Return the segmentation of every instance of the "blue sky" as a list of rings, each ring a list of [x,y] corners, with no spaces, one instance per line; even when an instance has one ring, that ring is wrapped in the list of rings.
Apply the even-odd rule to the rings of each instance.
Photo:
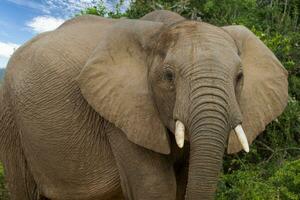
[[[17,48],[25,42],[41,32],[52,30],[56,28],[66,20],[72,17],[81,10],[89,6],[95,5],[98,1],[96,0],[0,0],[0,68],[5,68],[9,58],[16,48]],[[105,5],[109,8],[119,0],[104,0]],[[126,1],[126,5],[128,5],[130,1]]]

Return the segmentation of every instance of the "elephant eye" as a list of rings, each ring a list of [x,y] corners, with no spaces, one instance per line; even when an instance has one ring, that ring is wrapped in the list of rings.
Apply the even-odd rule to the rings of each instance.
[[[243,74],[242,70],[240,70],[237,75],[236,78],[235,87],[235,91],[238,98],[239,98],[243,85]]]
[[[236,79],[237,79],[237,82],[242,79],[243,75],[243,73],[241,72],[239,72]]]
[[[241,64],[238,68],[238,70],[235,78],[235,82],[236,84],[240,82],[243,78],[243,70]]]
[[[168,71],[167,70],[164,74],[163,79],[164,77],[164,80],[171,82],[175,81],[174,80],[174,76],[172,72]]]
[[[173,82],[175,77],[174,78],[174,74],[173,70],[169,69],[165,69],[163,73],[163,77],[162,75],[163,80],[170,82],[170,83]]]
[[[236,80],[236,82],[238,82],[243,78],[243,74],[242,70],[240,70],[237,75]]]

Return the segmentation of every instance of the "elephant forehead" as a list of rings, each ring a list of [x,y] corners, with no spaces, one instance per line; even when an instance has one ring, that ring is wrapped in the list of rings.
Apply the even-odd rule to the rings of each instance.
[[[161,33],[160,37],[159,46],[164,47],[173,48],[179,45],[183,45],[186,46],[198,44],[202,45],[211,43],[215,45],[220,43],[220,46],[227,46],[234,49],[238,49],[237,48],[234,41],[230,35],[226,31],[219,27],[214,26],[203,22],[190,21],[186,20],[187,21],[182,21],[174,24]]]
[[[207,41],[201,43],[196,41],[191,41],[181,45],[175,46],[168,51],[164,59],[164,62],[172,66],[178,67],[183,69],[188,68],[195,66],[218,67],[222,66],[230,69],[234,66],[238,66],[241,62],[236,49],[228,45],[224,45],[221,41],[214,43]]]
[[[202,65],[204,62],[208,64],[214,64],[217,60],[218,66],[227,66],[226,68],[232,69],[240,64],[240,59],[238,55],[238,50],[234,41],[228,33],[221,28],[202,22],[184,21],[171,26],[161,34],[160,41],[157,46],[157,52],[165,63],[181,69],[190,68],[188,67]],[[210,59],[211,63],[207,63]],[[210,67],[216,67],[215,65]]]

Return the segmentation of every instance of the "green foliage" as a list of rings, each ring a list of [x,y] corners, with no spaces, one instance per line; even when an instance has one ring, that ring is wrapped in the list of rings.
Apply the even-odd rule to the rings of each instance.
[[[79,13],[78,15],[94,15],[103,16],[103,17],[107,15],[108,13],[108,12],[105,6],[104,7],[102,0],[99,4],[98,2],[98,5],[93,7],[87,8]]]
[[[4,179],[4,175],[3,168],[0,162],[0,199],[3,200],[9,199],[8,198],[8,193],[5,186]]]
[[[292,162],[291,162],[283,166],[282,168],[275,172],[275,173],[270,179],[270,183],[274,185],[277,188],[278,194],[281,198],[282,199],[288,199],[299,200],[300,198],[300,160]]]
[[[255,166],[247,167],[247,169],[237,170],[231,173],[227,174],[223,174],[218,188],[217,197],[218,200],[267,200],[300,200],[300,160],[296,161],[287,161],[283,163],[279,164],[269,163],[265,163],[260,166]]]
[[[98,4],[97,5],[93,7],[87,8],[86,9],[81,11],[78,15],[88,15],[86,14],[92,15],[96,15],[104,17],[115,18],[119,18],[127,16],[125,14],[121,12],[121,8],[124,3],[124,0],[121,0],[115,5],[113,10],[111,11],[107,9],[104,5],[104,4],[103,0],[99,0]]]

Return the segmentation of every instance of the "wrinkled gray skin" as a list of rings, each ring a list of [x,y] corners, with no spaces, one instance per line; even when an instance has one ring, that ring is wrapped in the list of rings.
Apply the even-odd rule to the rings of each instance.
[[[16,51],[10,60],[0,96],[0,137],[1,159],[4,164],[6,179],[12,200],[41,199],[66,200],[109,199],[159,199],[166,200],[183,199],[202,200],[213,199],[226,145],[229,153],[240,151],[241,147],[235,135],[229,131],[242,121],[250,143],[263,130],[265,125],[280,114],[286,104],[287,96],[287,74],[273,54],[246,28],[237,26],[221,28],[204,23],[184,20],[180,15],[166,11],[157,11],[149,14],[140,20],[114,20],[93,16],[82,16],[68,21],[54,31],[41,34],[25,44]],[[173,136],[175,120],[180,120],[186,126],[185,145],[182,150],[177,147]]]

